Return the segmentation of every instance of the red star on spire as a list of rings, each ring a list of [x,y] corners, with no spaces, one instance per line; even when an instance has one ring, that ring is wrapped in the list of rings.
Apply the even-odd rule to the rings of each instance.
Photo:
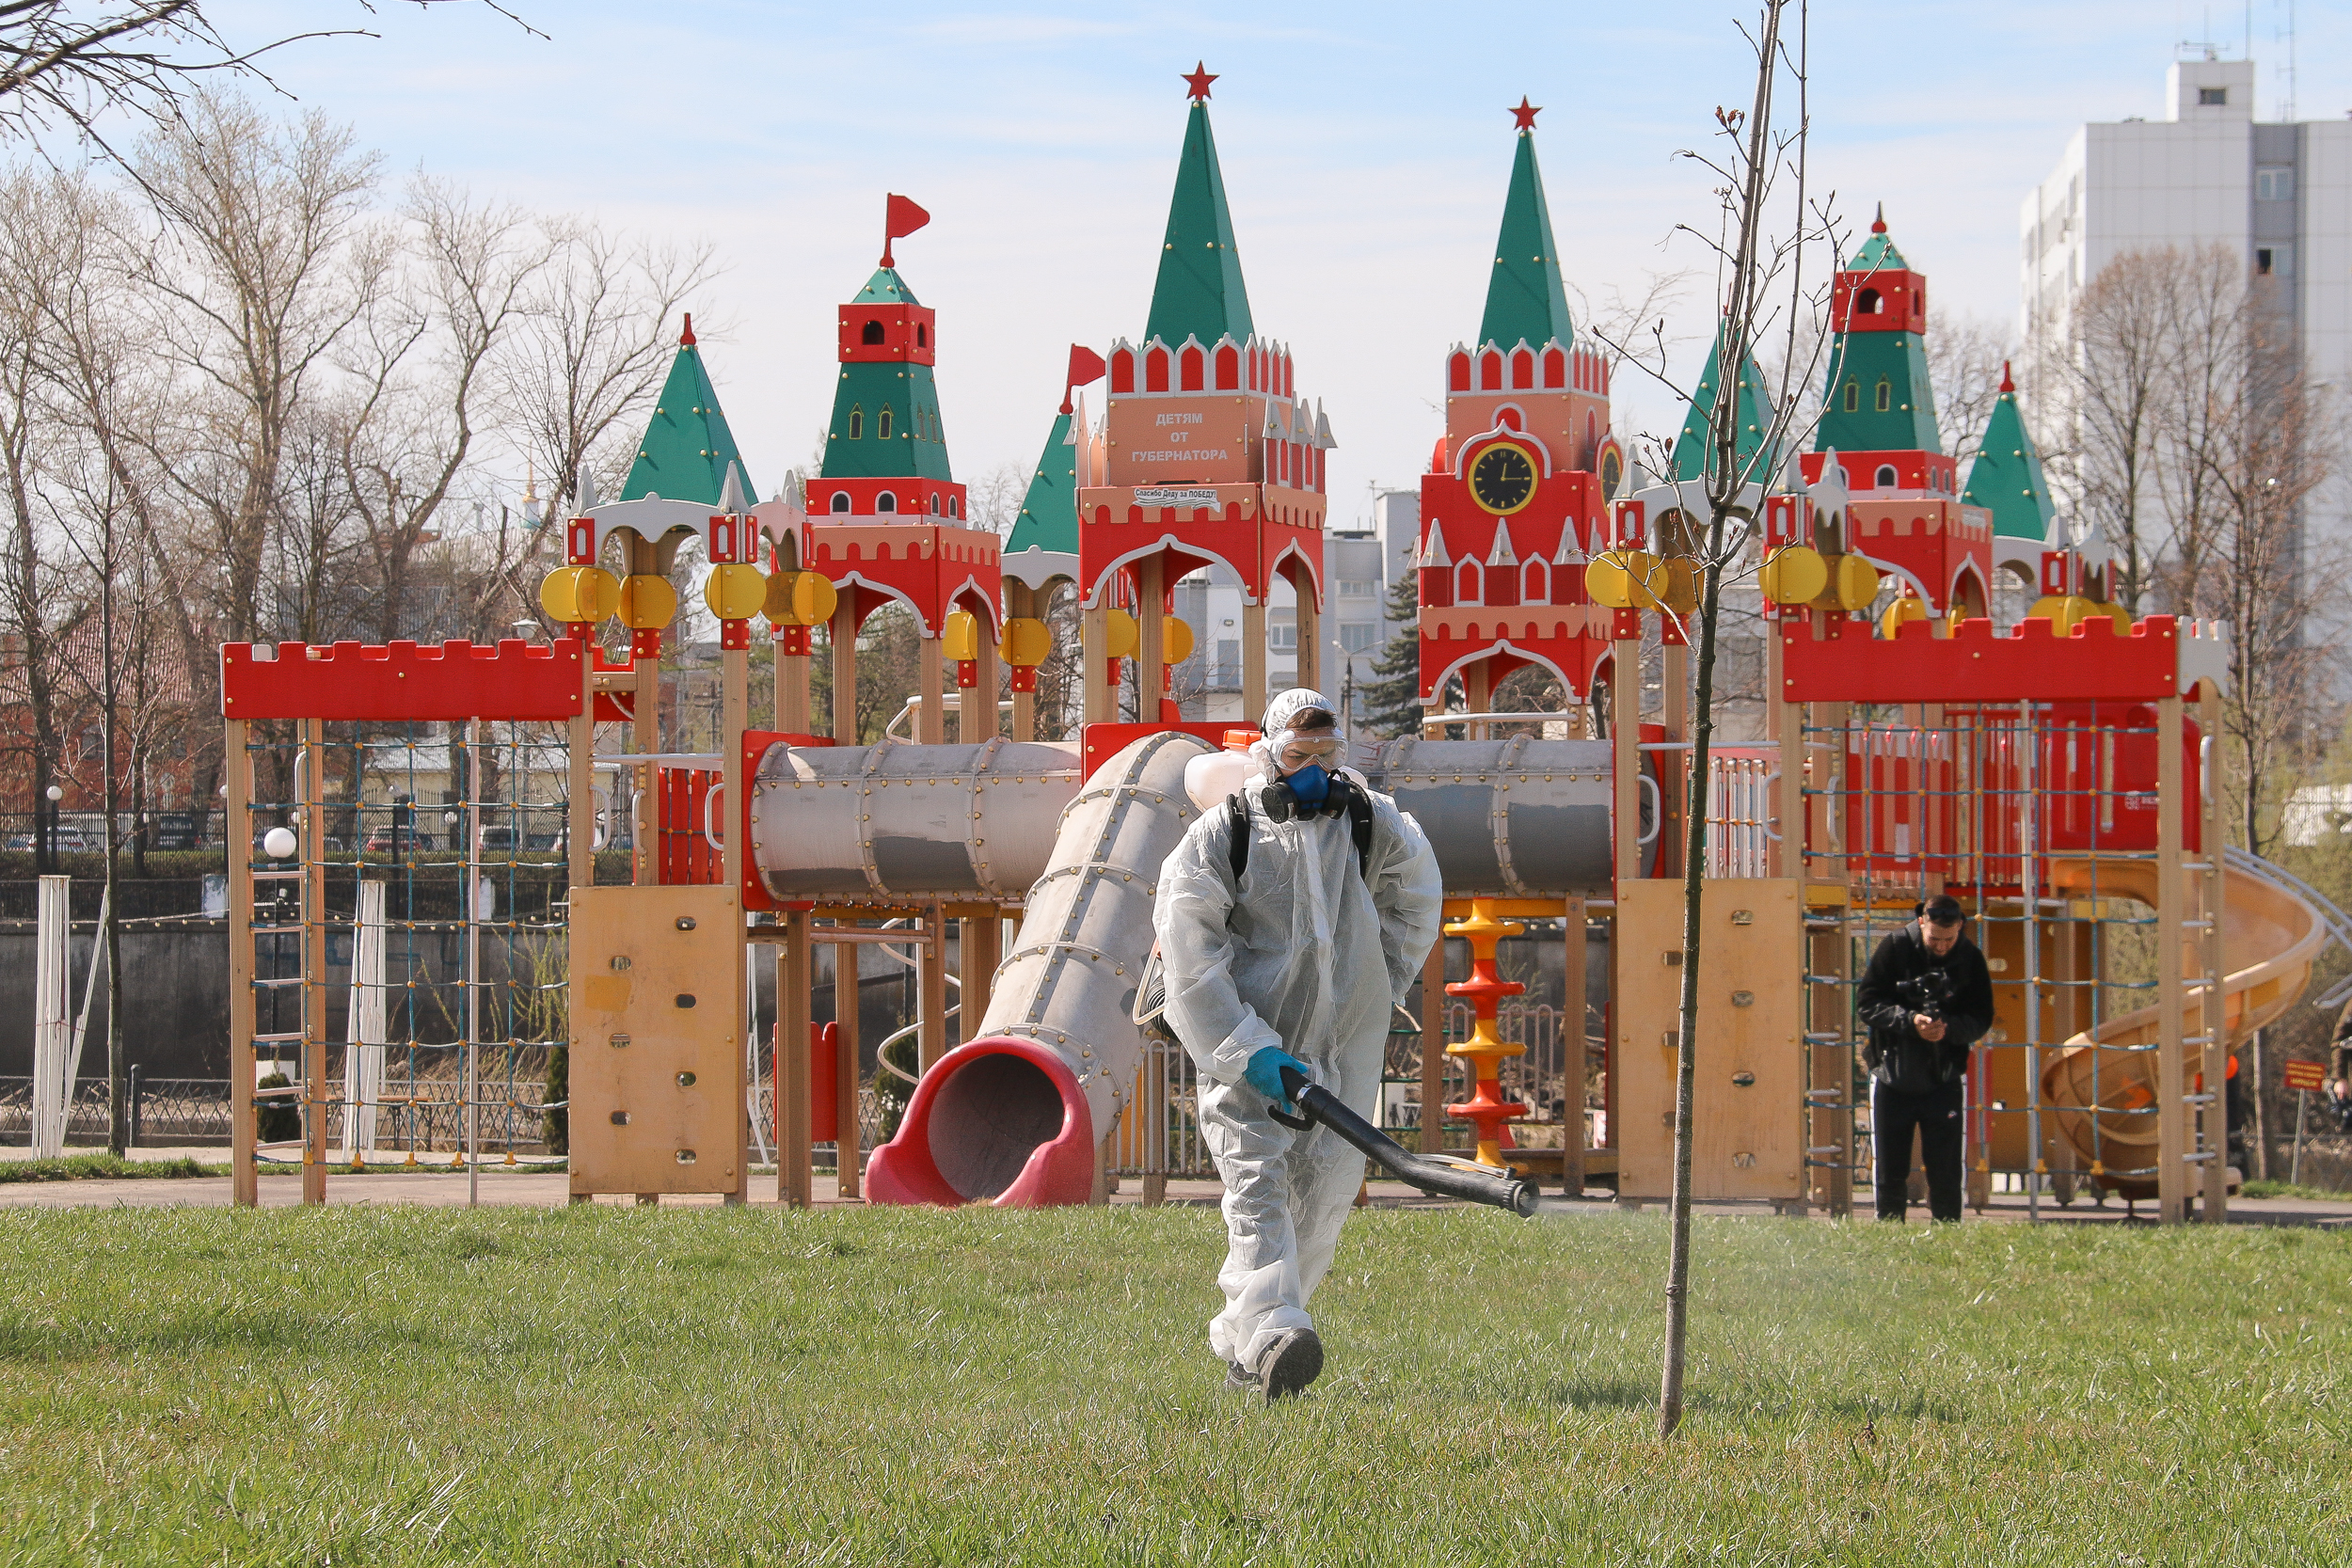
[[[1520,131],[1531,131],[1534,128],[1535,118],[1541,111],[1541,106],[1533,106],[1524,94],[1520,104],[1510,110],[1515,117],[1517,129]]]
[[[1188,98],[1195,102],[1206,102],[1211,96],[1210,84],[1218,78],[1216,74],[1205,72],[1204,61],[1196,63],[1195,71],[1182,76],[1188,83]]]

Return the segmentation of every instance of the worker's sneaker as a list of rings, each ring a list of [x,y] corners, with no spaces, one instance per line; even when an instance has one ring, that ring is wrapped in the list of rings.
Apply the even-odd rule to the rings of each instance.
[[[1237,1361],[1227,1361],[1226,1366],[1226,1385],[1228,1388],[1251,1392],[1259,1390],[1262,1386],[1257,1374],[1246,1369]]]
[[[1283,1331],[1274,1338],[1258,1358],[1254,1375],[1268,1403],[1304,1391],[1320,1374],[1325,1357],[1318,1335],[1311,1327]]]

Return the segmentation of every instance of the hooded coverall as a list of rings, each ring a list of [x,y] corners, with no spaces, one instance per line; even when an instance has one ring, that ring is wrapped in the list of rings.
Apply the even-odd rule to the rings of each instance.
[[[1420,827],[1387,796],[1366,791],[1375,813],[1369,864],[1361,870],[1346,816],[1271,821],[1262,802],[1271,776],[1246,784],[1251,843],[1239,886],[1231,872],[1231,819],[1223,807],[1208,810],[1163,865],[1153,917],[1167,975],[1167,1017],[1199,1070],[1200,1125],[1224,1182],[1230,1251],[1217,1278],[1226,1305],[1210,1324],[1211,1348],[1225,1361],[1251,1367],[1271,1338],[1286,1329],[1312,1328],[1306,1304],[1333,1260],[1339,1232],[1363,1178],[1364,1157],[1323,1126],[1300,1133],[1271,1119],[1265,1097],[1242,1081],[1252,1053],[1274,1045],[1307,1063],[1317,1081],[1360,1115],[1376,1121],[1385,1049],[1393,1007],[1404,1000],[1438,932],[1442,895],[1436,860]],[[1286,720],[1279,698],[1267,720],[1270,734]]]

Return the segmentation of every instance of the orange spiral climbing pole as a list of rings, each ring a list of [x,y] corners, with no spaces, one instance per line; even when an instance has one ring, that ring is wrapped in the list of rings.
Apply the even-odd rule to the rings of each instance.
[[[1444,1106],[1446,1116],[1471,1123],[1476,1131],[1476,1160],[1483,1164],[1502,1167],[1501,1149],[1512,1144],[1506,1123],[1528,1116],[1531,1107],[1504,1100],[1498,1077],[1502,1060],[1525,1053],[1523,1044],[1501,1040],[1496,1034],[1497,1004],[1502,997],[1523,993],[1525,986],[1498,977],[1496,949],[1500,938],[1518,935],[1524,928],[1519,923],[1495,920],[1484,899],[1473,901],[1470,918],[1448,923],[1444,934],[1467,939],[1472,957],[1470,978],[1445,986],[1446,994],[1470,998],[1475,1010],[1475,1024],[1470,1038],[1446,1046],[1446,1054],[1462,1058],[1470,1064],[1475,1087],[1469,1101]]]

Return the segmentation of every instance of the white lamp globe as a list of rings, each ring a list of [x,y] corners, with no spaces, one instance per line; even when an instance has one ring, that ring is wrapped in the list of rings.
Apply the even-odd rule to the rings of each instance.
[[[291,858],[295,852],[298,843],[295,833],[288,828],[282,826],[270,829],[263,838],[262,847],[265,854],[274,859]]]

